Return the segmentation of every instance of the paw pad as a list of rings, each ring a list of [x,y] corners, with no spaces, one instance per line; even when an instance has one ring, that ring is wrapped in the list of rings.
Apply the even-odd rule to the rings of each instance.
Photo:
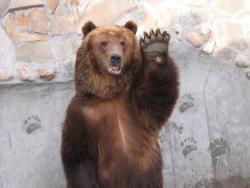
[[[155,31],[151,30],[150,33],[148,33],[144,32],[144,36],[142,38],[141,36],[140,43],[141,47],[144,52],[161,52],[159,53],[165,52],[168,50],[168,46],[170,38],[170,36],[168,32],[166,31],[162,32],[158,29]]]

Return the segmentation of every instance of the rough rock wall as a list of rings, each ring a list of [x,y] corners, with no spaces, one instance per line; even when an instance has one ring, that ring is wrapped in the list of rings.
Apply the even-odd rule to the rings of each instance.
[[[159,138],[164,153],[165,169],[165,187],[170,188],[250,188],[250,113],[250,49],[250,0],[227,1],[229,0],[114,0],[0,0],[0,135],[0,188],[60,188],[65,186],[59,152],[61,123],[63,120],[65,109],[74,91],[72,79],[75,55],[76,50],[82,39],[81,27],[86,20],[93,20],[97,25],[118,24],[123,24],[130,19],[135,20],[139,26],[138,36],[152,28],[167,29],[171,34],[170,52],[179,66],[181,74],[181,95],[171,119]]]
[[[188,42],[201,53],[212,54],[223,57],[229,63],[233,62],[243,67],[250,65],[249,55],[250,35],[250,0],[227,1],[227,0],[160,0],[62,0],[0,0],[1,7],[0,10],[1,19],[0,34],[1,43],[0,50],[0,80],[13,80],[32,81],[36,80],[40,77],[51,80],[55,77],[58,64],[62,66],[74,62],[75,52],[81,40],[81,28],[84,22],[88,20],[93,20],[97,25],[118,24],[124,24],[127,20],[132,19],[136,21],[140,27],[139,28],[138,37],[144,31],[154,28],[168,29],[172,34],[172,38],[177,39],[184,43]],[[45,78],[47,74],[49,78]]]

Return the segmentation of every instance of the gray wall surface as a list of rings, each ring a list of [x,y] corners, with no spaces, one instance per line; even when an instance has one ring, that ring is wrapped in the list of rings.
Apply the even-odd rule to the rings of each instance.
[[[218,57],[204,55],[194,49],[184,45],[179,45],[178,42],[171,47],[170,51],[180,69],[181,94],[173,114],[161,133],[159,139],[164,157],[164,163],[165,187],[170,188],[250,188],[250,70],[239,68],[232,64],[226,63]],[[74,92],[74,85],[72,80],[67,82],[41,83],[31,83],[0,85],[0,188],[59,188],[66,187],[60,157],[60,140],[62,123],[67,105]]]

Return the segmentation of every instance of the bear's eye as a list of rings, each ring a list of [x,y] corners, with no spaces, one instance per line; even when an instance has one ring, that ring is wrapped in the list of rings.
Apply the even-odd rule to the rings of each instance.
[[[120,41],[121,46],[125,46],[126,44],[126,42],[124,41]]]
[[[108,42],[106,41],[102,41],[100,44],[101,47],[103,48],[107,46]]]

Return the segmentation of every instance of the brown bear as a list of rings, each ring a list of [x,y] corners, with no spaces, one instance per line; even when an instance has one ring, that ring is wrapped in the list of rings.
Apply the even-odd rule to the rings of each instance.
[[[163,33],[158,30],[145,33],[143,38],[139,42],[136,36],[137,26],[134,22],[130,21],[123,26],[116,26],[96,27],[94,23],[88,21],[82,28],[84,39],[77,53],[75,68],[75,86],[76,92],[68,107],[62,133],[62,139],[61,152],[68,188],[163,188],[163,182],[162,169],[163,165],[161,153],[157,139],[160,130],[172,112],[178,96],[178,73],[176,65],[168,54],[169,35],[165,30]]]

